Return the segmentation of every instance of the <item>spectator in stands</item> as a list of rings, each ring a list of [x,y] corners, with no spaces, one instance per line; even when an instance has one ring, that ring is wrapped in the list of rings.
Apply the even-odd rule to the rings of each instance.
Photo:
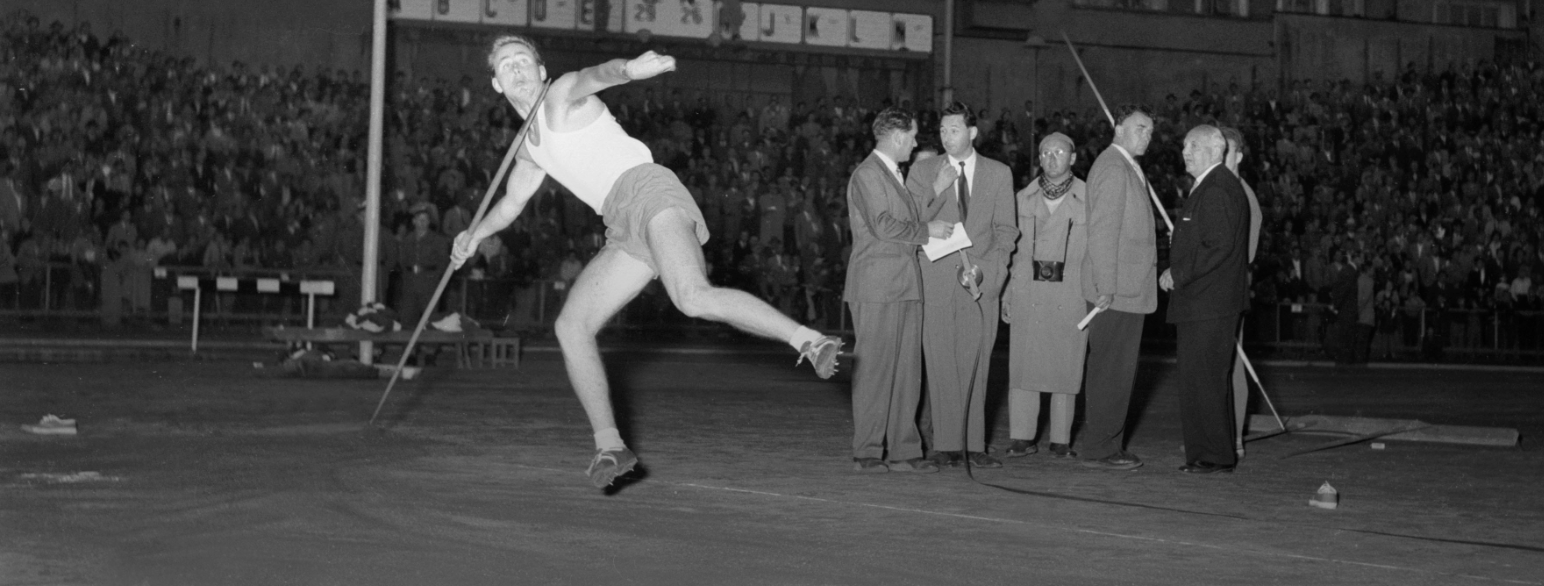
[[[441,277],[441,270],[449,253],[449,240],[432,230],[431,210],[425,206],[414,212],[412,220],[412,232],[403,236],[398,245],[399,252],[397,258],[398,268],[402,275],[401,287],[395,307],[405,323],[416,324],[422,313],[435,311],[428,304]]]
[[[15,309],[19,307],[19,287],[20,281],[17,269],[17,261],[11,246],[11,231],[4,226],[0,226],[0,309]]]

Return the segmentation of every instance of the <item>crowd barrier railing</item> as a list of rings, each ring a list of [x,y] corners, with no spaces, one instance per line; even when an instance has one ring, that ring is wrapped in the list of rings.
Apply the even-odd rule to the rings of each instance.
[[[127,318],[181,326],[192,315],[197,298],[202,320],[207,324],[305,325],[309,298],[294,285],[309,281],[331,281],[337,284],[332,295],[319,295],[315,300],[318,325],[331,325],[359,306],[360,272],[337,267],[294,269],[252,268],[214,268],[201,266],[108,264],[49,261],[26,273],[27,280],[0,286],[0,315],[33,319],[101,320],[105,325],[117,325]],[[484,278],[468,273],[455,276],[444,296],[441,309],[461,312],[481,321],[493,320],[506,326],[530,327],[550,324],[555,317],[554,302],[560,302],[565,288],[561,282],[512,278]],[[382,276],[377,298],[388,305],[397,285],[389,274]],[[201,292],[189,283],[189,279],[205,282]],[[271,288],[254,284],[261,281],[275,284]]]
[[[1373,326],[1361,326],[1356,344],[1366,343],[1370,359],[1404,358],[1438,360],[1451,353],[1456,358],[1466,355],[1533,361],[1544,359],[1544,310],[1425,308],[1388,308],[1377,313]],[[1245,319],[1245,340],[1250,343],[1285,348],[1320,350],[1333,354],[1339,344],[1351,344],[1359,328],[1343,321],[1328,305],[1315,303],[1282,303],[1274,305],[1258,305]]]
[[[1343,323],[1327,304],[1286,302],[1277,304],[1257,304],[1244,318],[1244,339],[1247,344],[1297,353],[1335,355],[1348,340],[1361,340],[1369,359],[1459,360],[1484,358],[1521,362],[1544,362],[1544,310],[1402,308],[1380,311],[1373,327],[1358,329]],[[183,326],[193,312],[194,292],[178,288],[178,277],[203,279],[276,280],[284,284],[323,279],[339,283],[334,294],[314,299],[318,326],[334,325],[359,305],[359,272],[335,267],[301,269],[221,268],[170,265],[151,267],[122,264],[81,264],[54,261],[32,271],[30,281],[0,286],[0,316],[96,320],[110,326],[129,319]],[[562,280],[514,277],[486,278],[468,271],[452,278],[439,310],[460,312],[490,327],[524,329],[550,328],[567,296],[569,283]],[[204,291],[199,309],[205,325],[306,325],[309,300],[293,286],[259,291],[249,288]],[[851,333],[851,317],[838,292],[795,292],[775,305],[799,321],[830,331]],[[656,280],[611,322],[622,327],[705,326],[709,323],[680,315]],[[376,297],[388,304],[401,284],[384,275]],[[1148,337],[1159,341],[1173,336],[1162,328],[1147,328]]]

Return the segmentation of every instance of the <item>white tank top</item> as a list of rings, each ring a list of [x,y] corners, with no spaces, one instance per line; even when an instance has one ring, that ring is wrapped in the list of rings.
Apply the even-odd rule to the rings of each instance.
[[[544,107],[539,109],[536,118],[541,143],[539,147],[527,140],[528,153],[534,162],[599,214],[602,210],[605,199],[622,173],[639,165],[653,162],[652,154],[642,142],[626,134],[603,103],[601,115],[586,127],[570,132],[555,132],[547,124]]]

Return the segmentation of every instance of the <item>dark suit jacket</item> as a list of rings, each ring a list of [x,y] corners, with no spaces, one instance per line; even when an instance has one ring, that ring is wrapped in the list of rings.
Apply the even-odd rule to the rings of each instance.
[[[964,224],[972,246],[966,250],[972,263],[980,266],[983,273],[982,300],[998,299],[1006,282],[1009,262],[1018,236],[1016,202],[1012,186],[1012,176],[1008,166],[977,154],[975,177],[970,178],[969,215]],[[939,155],[913,165],[907,181],[908,189],[921,208],[922,221],[941,220],[952,224],[960,220],[955,186],[940,194],[933,193],[933,182],[949,160],[948,155]],[[959,285],[957,271],[962,258],[956,253],[931,262],[919,252],[924,294],[922,299],[928,303],[946,303],[955,291],[965,291]]]
[[[1220,165],[1210,171],[1182,203],[1174,231],[1170,255],[1170,271],[1175,285],[1170,298],[1167,320],[1170,324],[1235,316],[1247,309],[1247,273],[1250,211],[1241,181],[1226,168]]]
[[[0,224],[13,234],[19,229],[22,219],[30,216],[30,203],[15,181],[8,177],[0,177]]]
[[[920,220],[916,204],[896,177],[876,155],[871,153],[855,170],[849,181],[848,190],[849,213],[853,238],[843,297],[844,301],[870,303],[920,300],[922,295],[920,277],[915,253],[919,244],[927,243],[928,233],[926,223]]]
[[[1152,207],[1143,177],[1112,144],[1101,153],[1090,169],[1087,182],[1088,248],[1082,269],[1082,286],[1085,299],[1094,303],[1101,294],[1114,295],[1110,309],[1124,312],[1146,314],[1154,312],[1157,306],[1156,234]]]

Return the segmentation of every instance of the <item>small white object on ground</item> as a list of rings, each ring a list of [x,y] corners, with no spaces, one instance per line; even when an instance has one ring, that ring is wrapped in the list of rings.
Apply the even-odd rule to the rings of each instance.
[[[52,414],[48,414],[41,418],[38,424],[25,424],[20,426],[22,430],[39,435],[77,435],[76,423],[74,419],[62,419]]]
[[[1386,444],[1382,442],[1372,442],[1371,445],[1371,449],[1378,450],[1382,450],[1386,448]]]
[[[59,483],[69,483],[95,481],[118,480],[116,477],[106,477],[95,471],[82,471],[71,473],[31,473],[21,474],[19,478],[31,480],[41,480]]]
[[[1338,508],[1338,491],[1326,481],[1317,491],[1313,499],[1308,502],[1311,506],[1323,509],[1328,509],[1332,510]]]
[[[406,380],[413,380],[419,373],[422,369],[420,367],[404,366],[402,372],[401,379]],[[395,366],[379,364],[375,366],[378,372],[379,378],[391,378],[395,370]]]

